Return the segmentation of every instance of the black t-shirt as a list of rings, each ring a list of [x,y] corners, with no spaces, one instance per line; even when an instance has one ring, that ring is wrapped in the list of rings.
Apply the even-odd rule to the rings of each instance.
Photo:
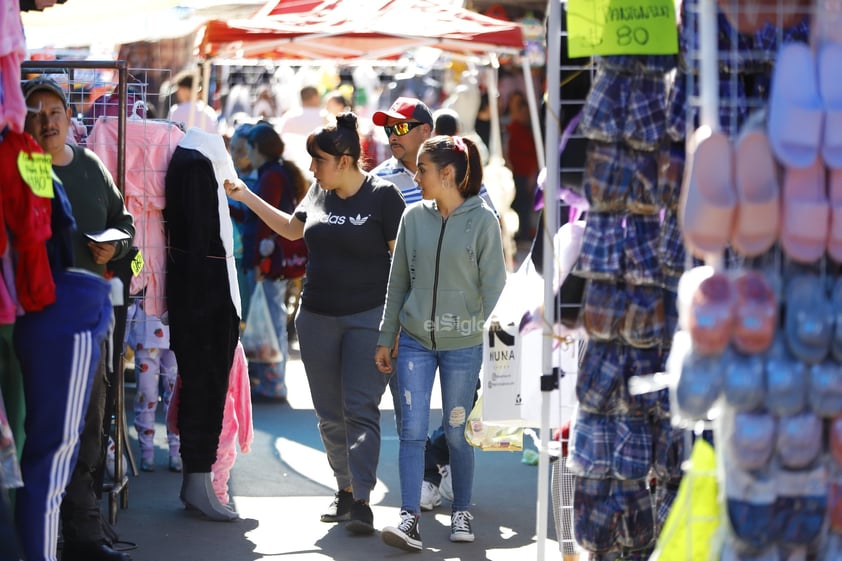
[[[304,236],[310,254],[300,304],[311,312],[333,316],[350,315],[384,305],[391,259],[388,242],[396,239],[399,222],[405,207],[404,199],[396,185],[366,173],[367,177],[357,194],[343,200],[333,191],[328,191],[314,184],[296,210],[294,215],[305,224]]]

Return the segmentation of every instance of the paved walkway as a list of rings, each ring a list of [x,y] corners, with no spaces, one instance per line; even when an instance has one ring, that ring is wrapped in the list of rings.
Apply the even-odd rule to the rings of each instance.
[[[231,523],[211,522],[183,509],[177,497],[182,476],[167,471],[163,425],[159,425],[156,435],[158,471],[130,478],[128,509],[119,511],[117,529],[122,539],[138,544],[131,553],[135,561],[245,561],[268,560],[312,561],[320,560],[355,561],[402,558],[409,554],[385,545],[379,535],[360,537],[350,535],[341,524],[324,524],[318,518],[332,499],[335,485],[322,450],[303,369],[294,350],[287,373],[290,394],[289,404],[256,403],[254,407],[255,438],[252,453],[238,457],[231,479],[231,492],[242,520]],[[449,509],[447,504],[422,516],[423,559],[434,561],[521,561],[538,559],[538,549],[535,538],[537,467],[522,464],[520,453],[478,451],[474,493],[474,527],[477,539],[473,544],[449,543]],[[398,523],[400,500],[397,459],[398,445],[390,396],[387,391],[383,404],[383,441],[378,485],[372,498],[375,528]],[[561,559],[557,541],[546,541],[544,559]],[[554,536],[552,516],[548,515],[550,537]],[[441,412],[436,410],[431,421],[437,423]],[[129,428],[135,451],[134,428]],[[131,404],[132,392],[129,388],[127,403]]]

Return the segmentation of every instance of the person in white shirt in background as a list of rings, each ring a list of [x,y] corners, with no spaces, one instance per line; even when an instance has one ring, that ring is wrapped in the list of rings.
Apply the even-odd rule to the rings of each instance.
[[[303,86],[300,91],[300,96],[301,106],[289,110],[282,117],[278,129],[281,135],[288,134],[297,134],[305,137],[315,130],[320,128],[325,124],[321,107],[321,98],[318,89],[313,86]]]
[[[201,88],[197,87],[195,96],[194,92],[194,75],[186,74],[177,81],[177,88],[175,94],[177,103],[170,108],[167,119],[171,121],[184,123],[186,129],[197,127],[209,133],[218,133],[218,114],[213,108],[207,105],[205,101],[196,97],[201,93]]]

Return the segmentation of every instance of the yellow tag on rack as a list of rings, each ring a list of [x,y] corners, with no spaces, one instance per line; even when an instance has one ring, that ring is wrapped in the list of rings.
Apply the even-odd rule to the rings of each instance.
[[[54,198],[51,158],[50,154],[34,153],[29,153],[22,151],[18,154],[17,165],[20,174],[25,183],[30,186],[33,193],[37,196],[45,198]]]
[[[138,249],[137,253],[132,260],[130,265],[133,275],[134,276],[138,276],[142,270],[144,265],[144,262],[141,250]]]
[[[674,54],[678,52],[678,42],[677,23],[674,0],[567,0],[567,13],[568,53],[571,58],[585,57],[595,55],[619,55]]]

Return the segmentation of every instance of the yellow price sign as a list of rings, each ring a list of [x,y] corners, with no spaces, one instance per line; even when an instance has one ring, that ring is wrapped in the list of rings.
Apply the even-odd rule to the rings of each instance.
[[[141,250],[138,249],[137,253],[132,260],[130,265],[133,275],[134,276],[138,276],[142,270],[144,265],[144,262]]]
[[[22,151],[18,154],[17,165],[20,174],[25,183],[29,186],[35,195],[44,198],[54,198],[53,181],[53,172],[51,162],[51,157],[49,154],[35,153],[29,153]]]
[[[568,0],[567,11],[568,55],[573,58],[601,55],[631,55],[674,54],[678,52],[678,32],[674,0]]]

